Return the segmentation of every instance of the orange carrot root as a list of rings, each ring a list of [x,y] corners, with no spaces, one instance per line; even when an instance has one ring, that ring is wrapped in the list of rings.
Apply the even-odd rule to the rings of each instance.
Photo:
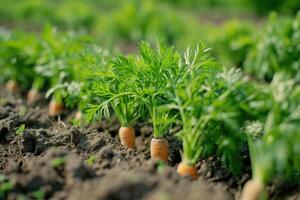
[[[81,120],[82,116],[82,112],[81,111],[77,111],[75,115],[75,119],[80,120]]]
[[[63,104],[61,103],[57,103],[55,100],[51,100],[50,104],[49,105],[49,112],[48,112],[50,116],[56,116],[60,115],[63,111]]]
[[[19,87],[16,82],[17,81],[11,80],[7,82],[6,85],[6,90],[10,91],[11,92],[17,92],[19,89]]]
[[[28,103],[33,103],[37,101],[41,98],[41,94],[36,90],[35,89],[31,89],[28,93],[27,95],[27,99]]]
[[[133,128],[129,127],[120,127],[119,131],[119,135],[120,139],[122,145],[126,146],[127,148],[134,149],[135,147],[135,132]]]
[[[182,162],[178,165],[177,172],[178,174],[182,176],[189,176],[194,180],[196,180],[198,177],[197,170],[195,166],[189,165],[183,162]]]
[[[264,189],[263,188],[263,184],[258,181],[251,179],[245,184],[242,193],[241,200],[259,200],[261,195],[262,195]]]
[[[150,147],[151,159],[155,160],[159,160],[168,161],[169,152],[169,148],[168,141],[166,139],[162,138],[156,139],[157,138],[152,138]]]

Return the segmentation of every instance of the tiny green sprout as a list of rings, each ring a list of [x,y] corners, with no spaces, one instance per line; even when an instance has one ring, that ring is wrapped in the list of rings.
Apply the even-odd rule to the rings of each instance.
[[[94,164],[96,160],[96,156],[95,155],[91,155],[86,161],[85,159],[85,163],[89,166],[93,165]]]
[[[6,181],[5,180],[5,176],[0,174],[0,199],[5,199],[5,195],[11,190],[12,190],[13,186],[13,182],[9,181],[10,180]]]
[[[1,106],[6,104],[7,102],[8,104],[8,99],[4,98],[0,98],[0,104]]]
[[[58,157],[60,158],[56,158],[51,161],[52,166],[56,168],[61,166],[64,165],[66,161],[64,157]]]
[[[13,187],[13,183],[9,181],[5,182],[0,185],[0,192],[6,192],[10,191]]]
[[[46,199],[45,198],[45,193],[43,189],[41,187],[40,189],[33,192],[32,191],[32,195],[35,199],[40,200]]]
[[[25,106],[21,106],[19,110],[19,114],[20,116],[24,116],[26,114],[27,110],[27,108]]]
[[[164,161],[160,160],[158,160],[157,164],[157,168],[156,169],[158,174],[162,174],[164,170],[166,167],[166,165]]]
[[[17,130],[16,131],[16,135],[22,135],[24,133],[26,126],[25,128],[25,124],[21,124]]]
[[[81,123],[80,119],[77,119],[75,118],[71,120],[71,124],[74,126],[75,126],[79,127],[81,124]]]

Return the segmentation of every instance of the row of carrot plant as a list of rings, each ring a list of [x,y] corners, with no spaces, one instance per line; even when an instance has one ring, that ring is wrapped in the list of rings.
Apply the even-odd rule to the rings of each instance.
[[[88,122],[97,121],[115,115],[120,122],[119,137],[122,145],[135,149],[135,136],[134,127],[138,121],[150,121],[153,127],[153,135],[150,146],[151,158],[167,161],[169,156],[169,145],[166,136],[174,126],[181,128],[175,135],[182,141],[182,160],[176,169],[179,174],[197,179],[197,162],[210,156],[218,156],[226,168],[235,175],[245,172],[246,167],[245,156],[250,157],[252,170],[252,179],[246,183],[241,199],[256,199],[265,195],[265,186],[276,179],[294,182],[299,182],[300,162],[299,152],[300,90],[297,75],[299,44],[294,42],[299,40],[299,17],[292,21],[273,22],[253,52],[251,58],[258,65],[253,68],[244,68],[246,72],[238,68],[227,68],[215,61],[209,48],[202,42],[192,48],[190,47],[183,53],[163,44],[158,44],[156,48],[145,42],[139,43],[139,53],[135,55],[115,55],[97,45],[93,39],[88,36],[74,32],[60,32],[48,26],[39,34],[26,32],[1,30],[0,39],[0,50],[1,82],[6,84],[6,89],[11,92],[28,91],[27,99],[30,104],[41,99],[44,92],[49,100],[49,115],[54,116],[62,114],[64,108],[77,109],[77,119],[85,118]],[[248,69],[253,72],[251,77],[246,73]],[[288,52],[293,52],[295,56],[288,56]],[[269,34],[274,38],[267,41]],[[282,45],[288,47],[282,49]]]

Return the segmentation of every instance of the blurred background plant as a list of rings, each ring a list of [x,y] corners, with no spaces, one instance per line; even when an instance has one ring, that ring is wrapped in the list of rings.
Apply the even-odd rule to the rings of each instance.
[[[289,18],[285,17],[285,18],[279,16],[275,13],[272,13],[269,18],[269,20],[266,27],[258,39],[257,43],[250,51],[245,62],[245,70],[259,79],[264,80],[269,82],[272,81],[273,77],[276,73],[283,73],[290,78],[295,78],[298,82],[300,79],[300,57],[299,59],[300,51],[300,13],[298,13],[294,19]]]
[[[79,30],[91,33],[98,38],[103,43],[115,46],[118,44],[119,49],[128,52],[136,51],[135,44],[142,40],[146,40],[152,43],[158,41],[164,41],[169,44],[184,47],[201,39],[209,40],[214,46],[215,42],[217,49],[222,49],[225,56],[221,53],[219,57],[223,60],[227,60],[226,55],[234,60],[228,64],[240,65],[243,59],[249,46],[251,46],[253,39],[251,35],[256,34],[257,25],[265,23],[265,19],[272,10],[284,15],[292,15],[296,13],[300,6],[300,0],[291,0],[287,1],[281,0],[207,0],[200,1],[196,0],[125,0],[121,1],[111,0],[88,0],[84,1],[80,0],[26,0],[28,1],[16,0],[12,1],[4,0],[0,2],[0,24],[9,27],[14,28],[19,27],[28,30],[41,30],[45,24],[49,23],[61,29],[66,29]],[[232,19],[236,21],[225,23]]]

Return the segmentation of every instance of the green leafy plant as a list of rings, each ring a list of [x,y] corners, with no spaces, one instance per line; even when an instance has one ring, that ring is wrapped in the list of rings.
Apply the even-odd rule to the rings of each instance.
[[[243,167],[241,156],[246,142],[246,138],[241,128],[246,121],[254,118],[259,117],[260,113],[256,113],[253,108],[261,105],[253,103],[258,103],[265,97],[264,93],[254,87],[254,83],[249,81],[239,69],[226,69],[215,63],[209,53],[209,48],[208,50],[203,43],[194,50],[189,49],[186,51],[183,62],[185,69],[180,77],[183,77],[174,85],[175,95],[175,103],[169,107],[179,111],[182,124],[182,130],[177,134],[183,143],[183,162],[188,165],[194,166],[200,158],[204,158],[210,156],[219,156],[223,162],[232,173],[240,173]],[[249,102],[253,102],[252,106]]]
[[[121,143],[130,148],[134,148],[135,144],[135,134],[132,127],[136,124],[137,120],[144,115],[144,104],[136,93],[139,89],[137,83],[137,79],[139,72],[139,67],[136,65],[133,57],[127,58],[123,56],[119,56],[111,61],[107,66],[103,67],[101,64],[92,68],[91,76],[87,77],[89,86],[86,91],[87,95],[93,97],[90,101],[86,110],[86,116],[89,121],[93,120],[102,119],[102,117],[109,119],[111,116],[112,110],[118,119],[121,125],[119,132]]]
[[[248,139],[252,168],[252,181],[256,182],[258,186],[245,186],[244,191],[245,194],[250,187],[254,187],[253,191],[258,192],[263,194],[265,187],[269,182],[278,178],[282,180],[287,180],[297,182],[299,181],[300,160],[298,156],[299,152],[298,143],[300,136],[299,131],[299,122],[300,118],[299,114],[300,90],[299,86],[295,84],[295,81],[291,79],[286,79],[286,74],[275,74],[275,75],[271,84],[272,104],[269,108],[269,112],[266,116],[265,120],[261,122],[259,128],[255,129],[251,132],[248,131]]]
[[[57,103],[63,103],[66,108],[77,108],[80,112],[86,108],[90,97],[87,91],[91,86],[87,80],[91,69],[95,67],[96,63],[100,65],[106,65],[107,59],[112,55],[108,55],[108,51],[93,43],[93,41],[88,35],[76,34],[74,32],[60,33],[56,32],[53,28],[50,27],[45,29],[44,36],[46,42],[45,47],[44,54],[44,59],[40,60],[45,64],[41,64],[41,76],[46,78],[46,80],[50,80],[49,88],[46,94],[46,98],[52,97]],[[66,46],[69,50],[65,50]]]
[[[83,91],[89,86],[85,85],[87,76],[86,72],[88,67],[90,57],[96,54],[100,57],[102,62],[104,62],[104,57],[107,56],[107,52],[94,43],[93,45],[93,40],[89,36],[82,34],[78,34],[74,32],[59,32],[54,28],[48,25],[41,34],[41,52],[34,69],[36,73],[32,88],[35,92],[47,88],[46,98],[53,98],[49,106],[49,113],[54,116],[61,113],[63,107],[72,108],[77,107],[80,111],[87,105],[83,105],[89,100]]]
[[[0,82],[1,84],[5,83],[8,79],[10,79],[8,72],[9,72],[7,68],[5,66],[8,61],[8,55],[7,57],[8,51],[7,53],[7,48],[4,48],[4,44],[8,41],[11,36],[11,32],[3,28],[0,28],[0,45],[1,43],[0,54],[2,59],[0,59],[0,63],[2,71],[2,76],[0,78]],[[6,59],[3,59],[4,58]]]
[[[180,57],[178,53],[172,48],[167,48],[159,44],[156,50],[152,48],[149,43],[142,42],[139,46],[140,56],[134,59],[134,62],[130,62],[130,57],[122,60],[117,64],[120,68],[129,62],[131,64],[130,69],[137,69],[137,72],[133,74],[134,81],[132,84],[136,85],[132,91],[139,98],[135,99],[145,106],[152,122],[154,128],[153,133],[155,138],[159,138],[163,137],[170,127],[177,117],[170,111],[163,107],[173,101],[171,100],[167,94],[171,87],[171,83],[175,81],[180,73],[180,66],[178,65]]]
[[[3,81],[14,81],[18,87],[22,86],[21,89],[28,89],[32,81],[34,73],[33,68],[36,62],[38,54],[39,49],[38,40],[35,34],[18,31],[14,31],[13,33],[7,34],[3,40],[1,40],[1,60],[0,62],[2,66],[3,70],[4,78],[3,76]]]
[[[163,160],[168,160],[168,142],[163,138],[168,131],[168,130],[176,121],[176,112],[173,112],[165,108],[166,105],[171,103],[172,101],[167,94],[171,87],[171,83],[177,79],[181,69],[179,65],[178,65],[180,57],[178,53],[172,48],[168,48],[162,45],[158,45],[156,49],[152,48],[149,43],[143,42],[139,46],[139,55],[135,57],[123,57],[115,62],[114,63],[113,67],[119,71],[124,70],[125,73],[130,74],[132,87],[127,87],[127,91],[136,97],[135,99],[131,99],[131,101],[135,101],[137,105],[141,105],[140,115],[145,119],[150,118],[153,125],[153,133],[155,140],[151,140],[151,156],[154,160],[156,157]],[[162,157],[153,152],[165,152]],[[160,147],[161,151],[156,151],[158,144]],[[133,70],[130,73],[129,70]],[[126,80],[126,81],[128,85],[128,80]]]
[[[174,44],[177,37],[178,37],[184,34],[184,27],[183,20],[174,12],[167,6],[161,2],[159,7],[155,1],[126,1],[121,3],[118,9],[113,10],[111,14],[105,17],[105,21],[109,23],[101,25],[108,31],[109,38],[119,41],[135,42],[143,40],[154,42],[159,38],[169,44]]]
[[[57,32],[54,28],[48,26],[45,29],[42,36],[44,39],[44,49],[40,58],[38,67],[37,69],[40,73],[41,77],[45,77],[45,78],[50,80],[50,88],[46,95],[48,97],[52,95],[57,102],[62,102],[66,95],[67,94],[74,94],[76,97],[81,83],[76,83],[71,81],[77,81],[82,73],[77,73],[80,68],[73,60],[78,60],[79,54],[82,48],[85,48],[85,43],[90,41],[87,37],[74,34],[73,32],[61,33]],[[73,96],[69,98],[69,105],[72,105],[72,99],[77,98]],[[66,47],[68,50],[64,51]]]
[[[299,41],[300,13],[294,19],[286,18],[281,18],[273,13],[270,17],[266,30],[262,35],[259,40],[257,44],[250,52],[245,63],[245,67],[246,71],[252,74],[259,79],[265,80],[271,83],[274,74],[278,72],[283,73],[290,78],[294,78],[298,81],[300,76],[299,71],[300,64],[299,59]]]
[[[185,69],[182,73],[181,78],[174,86],[175,93],[175,104],[171,104],[170,108],[174,109],[178,109],[182,123],[182,130],[178,134],[183,142],[183,160],[189,164],[194,165],[197,161],[200,155],[201,148],[199,148],[200,144],[196,144],[198,139],[196,136],[198,135],[197,133],[198,129],[194,126],[195,120],[199,115],[199,109],[192,109],[195,108],[193,104],[198,101],[201,96],[197,93],[198,87],[194,84],[198,84],[198,80],[191,76],[194,76],[195,68],[199,68],[202,64],[195,63],[200,53],[204,53],[203,55],[207,55],[204,52],[208,51],[204,48],[204,43],[201,47],[199,46],[193,53],[192,49],[188,49],[185,54],[183,66]],[[205,74],[212,74],[214,70],[213,66],[210,71]],[[206,63],[212,66],[215,65],[214,63],[209,61]],[[203,73],[202,77],[205,75]]]
[[[0,199],[5,199],[6,196],[9,191],[12,190],[14,185],[12,181],[6,179],[6,177],[4,175],[0,174]]]
[[[231,66],[232,65],[236,67],[242,67],[247,55],[249,51],[254,45],[254,37],[255,35],[253,29],[253,25],[249,23],[237,21],[230,21],[226,23],[221,27],[217,27],[223,31],[215,31],[217,34],[210,39],[214,41],[213,43],[215,48],[214,49],[216,52],[216,57],[222,64]]]
[[[122,126],[126,127],[133,126],[136,122],[139,117],[140,117],[141,103],[138,103],[137,96],[134,92],[136,86],[134,83],[135,76],[134,78],[133,74],[138,72],[134,65],[132,65],[133,59],[128,59],[128,62],[121,63],[127,59],[124,57],[119,57],[111,62],[109,66],[105,67],[105,70],[100,64],[99,69],[93,67],[94,72],[89,79],[90,83],[90,91],[88,91],[94,98],[95,101],[90,104],[87,110],[87,116],[89,120],[101,119],[103,116],[107,118],[111,118],[111,108],[119,120]]]

